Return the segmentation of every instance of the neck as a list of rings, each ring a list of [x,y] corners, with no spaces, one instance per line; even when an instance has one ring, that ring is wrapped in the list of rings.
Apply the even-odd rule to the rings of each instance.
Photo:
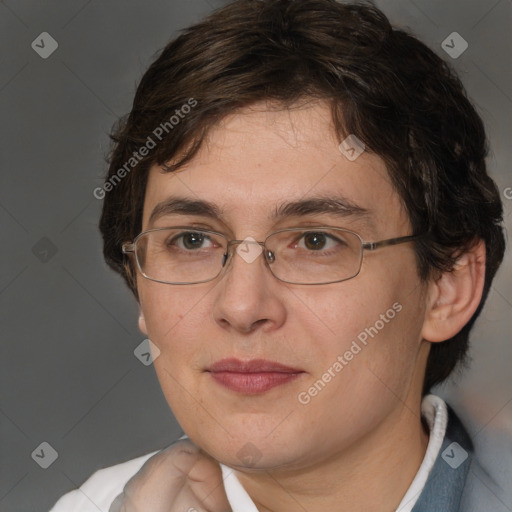
[[[416,404],[401,405],[396,412],[360,441],[357,446],[353,446],[314,466],[290,471],[280,470],[254,474],[236,472],[241,483],[251,497],[260,512],[296,512],[300,510],[315,512],[334,510],[356,512],[379,511],[386,512],[395,511],[413,480],[423,460],[428,443],[428,436],[422,425],[420,413],[420,403],[418,399]]]

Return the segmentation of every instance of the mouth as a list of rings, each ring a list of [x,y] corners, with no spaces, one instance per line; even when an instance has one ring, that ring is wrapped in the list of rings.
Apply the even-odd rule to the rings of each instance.
[[[256,359],[245,362],[232,358],[230,359],[223,359],[214,363],[206,370],[211,376],[216,383],[226,388],[239,393],[251,395],[260,394],[290,382],[294,380],[305,372],[300,369],[287,366],[276,362],[260,359]]]

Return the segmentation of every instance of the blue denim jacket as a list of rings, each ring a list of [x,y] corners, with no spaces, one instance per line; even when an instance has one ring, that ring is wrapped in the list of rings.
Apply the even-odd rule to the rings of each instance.
[[[500,499],[503,493],[492,480],[476,459],[472,441],[453,410],[448,406],[448,421],[446,433],[442,446],[425,486],[418,500],[411,512],[510,512],[510,509]]]

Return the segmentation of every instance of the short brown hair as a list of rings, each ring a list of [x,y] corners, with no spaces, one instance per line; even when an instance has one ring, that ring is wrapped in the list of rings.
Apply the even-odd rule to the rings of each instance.
[[[106,262],[123,277],[137,296],[134,270],[121,252],[121,243],[132,240],[141,231],[143,206],[148,170],[154,164],[163,165],[173,160],[167,171],[173,172],[194,157],[211,128],[227,115],[259,101],[274,100],[286,108],[305,98],[324,100],[330,105],[334,125],[340,140],[353,133],[363,141],[367,150],[379,155],[386,163],[390,177],[409,215],[414,233],[428,233],[416,246],[419,276],[424,280],[435,277],[436,273],[452,270],[455,259],[480,239],[486,243],[486,275],[484,293],[479,307],[467,325],[452,339],[432,345],[427,365],[424,392],[448,377],[467,352],[469,331],[481,310],[504,253],[505,243],[501,226],[502,206],[497,187],[486,171],[487,142],[482,121],[469,100],[460,81],[448,64],[406,31],[393,28],[383,13],[366,2],[345,4],[330,0],[235,0],[185,31],[166,46],[141,79],[130,114],[115,127],[107,181],[111,184],[105,197],[100,225]],[[137,152],[150,139],[159,143],[143,157]],[[182,117],[178,114],[191,100],[196,103]],[[180,117],[178,122],[170,122],[172,116]]]

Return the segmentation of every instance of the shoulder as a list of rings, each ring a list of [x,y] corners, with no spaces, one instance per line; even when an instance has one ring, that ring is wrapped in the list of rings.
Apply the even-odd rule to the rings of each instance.
[[[484,510],[491,510],[495,512],[506,512],[510,510],[505,504],[507,500],[504,491],[497,482],[494,468],[487,468],[480,459],[474,443],[458,416],[451,407],[447,404],[448,418],[445,436],[442,445],[423,492],[414,511],[422,512],[426,510],[439,510],[465,512],[480,512]]]
[[[483,510],[491,510],[495,512],[505,512],[510,511],[506,503],[510,504],[510,493],[500,485],[499,471],[504,469],[509,473],[511,468],[509,458],[505,462],[504,466],[500,468],[499,460],[496,465],[485,463],[480,457],[482,448],[478,439],[471,439],[457,414],[448,405],[449,417],[447,436],[452,443],[443,452],[446,462],[452,453],[462,450],[463,454],[462,465],[466,456],[469,462],[464,483],[461,494],[459,510],[466,512],[479,512]],[[505,449],[503,453],[510,453],[511,441],[510,437],[506,436],[506,444],[503,446],[503,439],[499,440],[497,435],[493,441],[496,446],[501,446],[501,449]]]
[[[158,452],[153,452],[143,456],[106,468],[96,471],[81,487],[62,496],[54,506],[50,512],[108,512],[111,504],[117,496],[122,492],[125,485],[132,476],[137,473],[145,462]]]

